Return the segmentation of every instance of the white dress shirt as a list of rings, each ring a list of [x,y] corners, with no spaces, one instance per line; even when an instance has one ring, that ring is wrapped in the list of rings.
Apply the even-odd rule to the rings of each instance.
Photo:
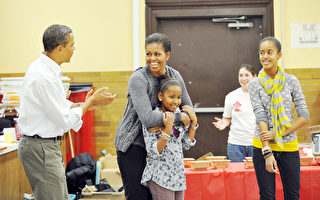
[[[31,64],[25,75],[20,98],[20,109],[18,121],[18,126],[21,133],[29,136],[38,135],[43,138],[47,138],[61,136],[70,129],[77,131],[82,127],[82,110],[79,106],[71,109],[72,102],[66,99],[66,93],[63,86],[61,78],[61,67],[55,62],[44,54],[42,53],[38,59]]]

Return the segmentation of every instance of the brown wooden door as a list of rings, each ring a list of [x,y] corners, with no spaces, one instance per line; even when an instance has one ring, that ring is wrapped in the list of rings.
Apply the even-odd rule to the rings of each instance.
[[[231,29],[227,27],[227,23],[213,23],[211,18],[207,19],[192,19],[160,20],[158,24],[158,31],[171,37],[172,43],[172,54],[168,64],[178,70],[183,77],[194,106],[201,108],[207,108],[206,113],[197,112],[200,126],[197,132],[197,146],[186,152],[185,156],[197,157],[210,151],[216,155],[226,155],[227,138],[229,129],[223,131],[219,131],[211,124],[215,116],[222,117],[221,109],[224,105],[225,96],[231,91],[239,87],[238,78],[238,67],[244,63],[249,63],[258,68],[259,64],[258,58],[257,47],[260,36],[262,26],[262,22],[261,18],[251,18],[250,21],[254,23],[254,28]],[[218,110],[212,112],[209,108],[215,108]]]
[[[211,152],[215,155],[226,155],[227,149],[227,140],[229,128],[223,131],[218,131],[212,124],[214,116],[222,117],[225,95],[239,87],[237,75],[239,66],[244,63],[252,64],[256,69],[260,69],[257,50],[259,40],[265,35],[273,31],[266,28],[267,23],[265,11],[242,8],[241,9],[223,7],[208,9],[209,5],[203,9],[199,7],[178,9],[172,5],[165,6],[165,4],[159,5],[160,0],[149,0],[147,10],[147,34],[154,32],[164,33],[170,37],[172,42],[172,50],[170,59],[168,64],[180,72],[185,82],[193,103],[197,111],[198,120],[200,125],[196,136],[197,142],[196,146],[185,152],[185,157],[192,157],[196,158],[206,153]],[[249,18],[245,22],[253,22],[253,27],[240,29],[228,28],[228,23],[213,23],[211,18],[242,16]]]

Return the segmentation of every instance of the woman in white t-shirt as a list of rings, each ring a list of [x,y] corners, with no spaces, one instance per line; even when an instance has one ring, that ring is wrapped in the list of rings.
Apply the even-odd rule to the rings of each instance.
[[[227,151],[228,158],[233,162],[242,162],[245,157],[252,157],[252,152],[253,146],[252,146],[255,127],[256,126],[255,117],[250,101],[248,90],[249,81],[256,77],[256,73],[252,66],[243,63],[240,67],[238,76],[239,82],[241,87],[231,92],[226,96],[225,101],[223,119],[215,117],[216,121],[212,122],[214,126],[220,130],[224,129],[231,124],[229,133]]]

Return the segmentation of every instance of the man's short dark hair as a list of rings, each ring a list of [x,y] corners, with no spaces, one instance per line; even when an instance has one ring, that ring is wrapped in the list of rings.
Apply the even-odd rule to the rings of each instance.
[[[52,25],[46,29],[43,35],[43,40],[44,50],[48,52],[50,52],[55,48],[60,45],[61,45],[65,46],[69,41],[69,34],[72,33],[72,30],[68,27],[64,25],[60,25],[56,24],[54,25]]]

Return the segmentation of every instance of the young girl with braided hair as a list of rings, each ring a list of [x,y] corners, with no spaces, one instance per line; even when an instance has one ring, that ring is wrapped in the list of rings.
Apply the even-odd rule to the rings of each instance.
[[[190,117],[191,125],[187,127],[175,125],[174,122],[174,113],[180,112],[179,107],[181,103],[182,91],[181,85],[179,81],[164,74],[160,79],[158,98],[161,104],[157,109],[163,112],[163,120],[164,126],[158,135],[143,126],[143,132],[147,153],[147,163],[142,178],[141,183],[148,186],[152,194],[153,200],[184,200],[184,191],[186,188],[186,182],[183,159],[183,148],[188,149],[195,144],[195,133],[198,126],[196,114],[190,106],[183,106],[182,111],[187,113]]]
[[[278,61],[282,55],[280,42],[275,37],[266,37],[259,42],[259,55],[260,61],[263,67],[259,73],[258,77],[250,81],[249,86],[249,91],[250,99],[256,119],[257,125],[253,142],[253,161],[260,192],[260,200],[275,199],[275,173],[279,170],[283,186],[284,200],[298,200],[300,187],[300,161],[297,137],[296,131],[308,124],[309,116],[305,98],[298,80],[295,76],[285,73],[284,69],[278,66]],[[297,119],[293,120],[292,105],[293,102],[297,113]]]

